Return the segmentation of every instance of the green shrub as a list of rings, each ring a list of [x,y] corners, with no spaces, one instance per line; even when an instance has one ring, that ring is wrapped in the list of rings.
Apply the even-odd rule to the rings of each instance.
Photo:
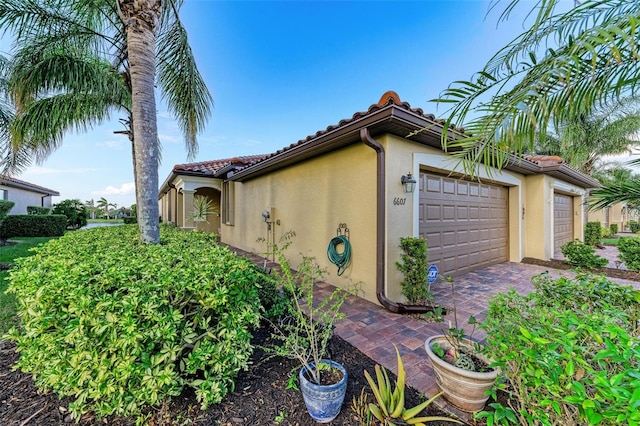
[[[233,381],[240,369],[246,369],[252,352],[251,330],[259,324],[260,305],[255,284],[256,270],[248,259],[237,257],[226,248],[217,245],[214,235],[168,227],[161,227],[161,244],[140,244],[136,225],[122,225],[70,233],[39,248],[32,257],[20,259],[10,273],[10,291],[16,295],[21,326],[9,332],[21,355],[17,367],[35,376],[38,388],[54,390],[60,396],[71,396],[75,399],[69,406],[75,418],[90,410],[101,416],[112,414],[135,414],[146,404],[156,404],[166,397],[179,395],[185,386],[192,387],[203,408],[220,401],[233,387]]]
[[[276,280],[268,273],[261,268],[256,266],[256,284],[259,298],[264,309],[263,316],[271,322],[275,323],[289,313],[289,310],[292,306],[291,301],[291,297],[287,297],[284,290],[281,290]]]
[[[50,213],[51,212],[51,208],[47,207],[35,206],[27,206],[27,214],[32,215],[45,215]]]
[[[640,238],[634,237],[622,237],[618,241],[617,247],[619,252],[620,261],[621,260],[627,268],[633,271],[640,271]]]
[[[606,258],[596,255],[593,246],[583,243],[577,239],[567,243],[561,247],[561,251],[569,264],[575,266],[583,268],[591,269],[605,267],[609,261]]]
[[[0,238],[23,237],[41,237],[60,236],[64,235],[67,223],[67,217],[63,215],[48,214],[46,215],[8,215],[0,224]]]
[[[133,216],[124,216],[123,219],[124,224],[136,224],[137,222],[137,217]]]
[[[598,220],[593,222],[588,222],[585,227],[584,238],[584,243],[592,246],[596,246],[600,244],[601,234],[601,228],[602,230],[601,224]]]
[[[618,224],[612,223],[614,224],[610,224],[610,227],[611,235],[616,235],[618,232]]]
[[[396,262],[397,269],[404,274],[404,278],[401,283],[402,289],[402,294],[406,297],[409,304],[416,305],[423,305],[434,299],[429,290],[427,275],[428,262],[427,259],[427,244],[425,239],[417,237],[400,238],[400,249],[402,250],[400,262]]]
[[[631,232],[636,233],[640,231],[640,223],[639,223],[636,221],[629,221],[628,224],[629,227]]]
[[[67,229],[77,229],[86,226],[89,215],[89,213],[85,205],[78,199],[71,199],[67,200],[64,200],[54,205],[52,209],[52,214],[61,214],[67,216]]]
[[[611,236],[612,235],[611,230],[609,227],[602,227],[600,231],[600,237],[602,238],[606,238]]]
[[[638,424],[640,420],[640,376],[637,372],[640,367],[640,345],[638,341],[638,329],[640,314],[640,294],[631,287],[623,287],[610,282],[603,276],[578,275],[574,280],[566,278],[555,280],[544,274],[533,279],[536,291],[526,296],[519,295],[512,289],[509,293],[496,295],[491,299],[486,321],[481,326],[487,331],[486,348],[505,374],[505,382],[499,386],[510,394],[510,407],[497,402],[490,405],[496,410],[481,414],[497,422],[508,417],[514,419],[513,423],[525,425],[584,424]]]

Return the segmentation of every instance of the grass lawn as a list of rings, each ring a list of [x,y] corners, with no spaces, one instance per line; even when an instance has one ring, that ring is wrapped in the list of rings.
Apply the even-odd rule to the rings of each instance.
[[[603,244],[605,244],[617,246],[619,239],[620,238],[604,238],[601,240]]]
[[[2,335],[6,334],[9,329],[15,325],[17,320],[15,316],[16,310],[14,295],[5,293],[8,283],[7,279],[8,275],[8,271],[0,271],[0,341]],[[14,245],[4,246],[0,246],[0,263],[13,263],[15,259],[30,255],[29,249],[49,241],[52,237],[22,237],[9,240],[19,243]]]

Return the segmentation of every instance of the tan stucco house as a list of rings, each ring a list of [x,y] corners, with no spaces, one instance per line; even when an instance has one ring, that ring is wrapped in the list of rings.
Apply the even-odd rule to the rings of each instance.
[[[612,224],[617,224],[619,232],[628,230],[629,221],[639,221],[638,211],[634,208],[629,208],[626,203],[618,203],[611,206],[588,212],[588,221],[599,221],[603,227],[608,227]]]
[[[457,171],[457,161],[441,149],[441,133],[443,122],[404,102],[393,92],[388,92],[368,109],[271,154],[180,165],[176,165],[159,190],[162,218],[186,229],[195,228],[191,216],[194,195],[212,197],[220,215],[209,221],[209,230],[219,233],[221,242],[255,253],[264,253],[267,247],[258,238],[276,241],[287,231],[294,231],[296,236],[289,252],[294,263],[298,252],[314,256],[329,271],[328,282],[341,287],[350,281],[363,283],[364,297],[395,311],[403,310],[400,282],[403,278],[394,265],[399,258],[399,239],[408,235],[427,238],[429,262],[438,266],[440,274],[458,274],[505,261],[520,262],[524,256],[549,260],[564,242],[583,236],[583,198],[586,189],[598,186],[598,182],[564,164],[559,157],[533,156],[513,157],[505,168],[488,174],[481,168],[478,180],[468,180]],[[353,261],[342,276],[338,276],[336,267],[327,259],[328,243],[347,226]],[[417,182],[414,193],[406,193],[401,181],[410,174]],[[451,138],[459,129],[450,129]]]
[[[59,196],[60,192],[7,176],[0,176],[0,200],[14,201],[15,205],[8,214],[27,214],[27,207],[31,206],[48,207],[52,207],[52,196]]]

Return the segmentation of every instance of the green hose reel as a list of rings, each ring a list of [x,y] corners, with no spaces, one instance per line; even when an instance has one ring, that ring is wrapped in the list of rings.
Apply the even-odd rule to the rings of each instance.
[[[340,224],[338,231],[338,235],[330,240],[327,251],[327,255],[330,261],[338,267],[337,275],[341,276],[349,265],[351,258],[351,245],[347,235],[349,231],[345,224]],[[343,246],[343,250],[338,253],[338,246]]]

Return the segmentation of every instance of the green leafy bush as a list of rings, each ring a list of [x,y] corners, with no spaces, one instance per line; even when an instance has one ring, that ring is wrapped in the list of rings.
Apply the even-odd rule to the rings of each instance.
[[[64,235],[67,223],[67,217],[63,215],[46,214],[48,215],[7,215],[0,224],[0,238],[23,237],[39,237],[60,236]]]
[[[27,206],[27,214],[32,215],[45,215],[50,213],[51,212],[51,208],[47,207],[35,206]]]
[[[401,283],[402,289],[402,294],[406,297],[409,304],[416,305],[424,305],[433,300],[433,297],[429,290],[427,275],[428,262],[427,253],[427,244],[425,239],[413,237],[400,238],[401,259],[400,262],[396,262],[397,269],[404,274],[404,278]]]
[[[621,237],[618,241],[617,247],[619,252],[620,259],[628,269],[635,271],[640,271],[640,238],[634,237]]]
[[[589,269],[600,268],[606,266],[608,262],[606,258],[596,255],[593,246],[583,243],[579,240],[575,240],[564,244],[561,248],[561,252],[565,257],[568,264],[575,266]]]
[[[52,214],[61,214],[67,216],[67,229],[77,229],[87,224],[89,213],[85,205],[78,199],[68,199],[54,205],[52,209]]]
[[[178,395],[186,385],[192,387],[203,408],[220,401],[233,387],[233,381],[238,372],[247,367],[253,348],[250,342],[252,328],[259,324],[260,305],[255,284],[256,270],[248,259],[237,257],[225,247],[217,246],[214,235],[197,232],[186,232],[170,227],[161,227],[161,244],[140,244],[136,225],[124,225],[116,227],[102,227],[68,234],[37,249],[33,256],[19,260],[16,267],[11,270],[9,291],[16,295],[21,326],[9,332],[21,355],[17,366],[24,371],[34,374],[38,387],[75,398],[69,407],[76,419],[89,409],[100,415],[137,413],[144,404],[156,404],[166,397]]]
[[[629,221],[628,224],[629,227],[631,232],[636,233],[640,231],[640,223],[639,223],[636,221]]]
[[[611,226],[610,227],[611,235],[616,235],[618,232],[618,224],[613,223],[609,225]]]
[[[133,216],[124,216],[123,219],[124,224],[136,224],[137,222],[137,217]]]
[[[481,417],[490,417],[495,423],[528,425],[579,424],[639,424],[640,420],[640,345],[638,338],[640,311],[640,293],[631,287],[624,287],[610,282],[603,276],[579,275],[573,280],[566,278],[554,280],[545,274],[533,278],[536,291],[526,296],[522,296],[513,291],[491,297],[487,319],[482,326],[487,332],[486,347],[504,373],[506,380],[500,387],[511,394],[510,407],[497,403],[490,404],[496,411],[482,413]]]
[[[588,222],[585,226],[584,239],[584,243],[592,246],[596,246],[600,244],[601,236],[601,228],[602,230],[601,224],[598,220],[593,222]]]
[[[602,227],[600,231],[600,237],[602,238],[606,238],[611,236],[612,234],[611,232],[611,228],[607,227]]]

